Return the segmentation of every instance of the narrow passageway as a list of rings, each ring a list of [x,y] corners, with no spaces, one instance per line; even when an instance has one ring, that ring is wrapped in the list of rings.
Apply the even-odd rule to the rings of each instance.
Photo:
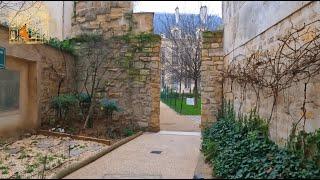
[[[160,118],[161,126],[161,131],[157,133],[145,133],[139,137],[118,148],[92,163],[76,171],[65,178],[103,178],[107,179],[112,178],[120,179],[127,178],[144,178],[148,179],[173,178],[181,178],[192,179],[197,165],[200,152],[200,145],[201,139],[200,134],[199,123],[196,117],[191,118],[188,116],[180,116],[163,103],[161,103],[161,114]]]
[[[163,131],[175,131],[194,132],[199,132],[201,131],[199,127],[201,120],[201,116],[180,115],[177,113],[164,103],[160,102],[160,129]]]

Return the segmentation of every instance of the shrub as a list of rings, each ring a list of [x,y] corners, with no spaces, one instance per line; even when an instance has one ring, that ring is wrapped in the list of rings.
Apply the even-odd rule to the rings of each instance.
[[[281,148],[269,139],[268,134],[268,125],[253,111],[247,116],[236,118],[235,113],[231,105],[229,104],[223,107],[218,116],[218,121],[204,131],[203,134],[202,150],[207,160],[213,165],[216,175],[226,178],[311,178],[319,178],[320,176],[319,169],[314,162],[303,158],[296,153],[285,148]]]
[[[80,103],[87,104],[89,104],[91,102],[91,98],[89,94],[85,93],[78,93],[80,94],[76,94],[78,95],[76,96]]]
[[[133,130],[129,128],[126,128],[125,127],[124,132],[125,137],[128,137],[133,135],[134,133],[134,131]]]
[[[65,120],[69,111],[73,108],[74,108],[77,102],[78,102],[76,96],[72,94],[61,94],[61,95],[53,97],[51,102],[51,106],[56,112],[56,116],[59,120],[63,119]]]
[[[102,109],[107,116],[110,121],[112,118],[113,112],[117,112],[121,111],[121,109],[118,105],[114,100],[109,100],[105,98],[101,100],[100,99],[100,103],[101,111]]]

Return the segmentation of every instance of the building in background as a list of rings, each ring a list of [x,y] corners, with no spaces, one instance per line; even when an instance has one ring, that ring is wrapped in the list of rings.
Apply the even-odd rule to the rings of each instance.
[[[195,80],[182,71],[187,71],[186,66],[180,69],[188,57],[197,58],[200,49],[199,45],[201,41],[200,37],[202,32],[208,30],[216,30],[221,27],[222,21],[220,17],[215,15],[207,15],[206,6],[202,6],[200,9],[200,14],[179,14],[179,9],[177,6],[175,14],[170,14],[156,13],[154,19],[154,33],[162,35],[161,54],[162,69],[161,76],[161,87],[163,88],[168,87],[178,92],[192,93],[195,86]],[[200,88],[200,78],[197,83]],[[182,46],[190,46],[190,48],[185,48]],[[198,58],[200,62],[200,57],[198,57]]]

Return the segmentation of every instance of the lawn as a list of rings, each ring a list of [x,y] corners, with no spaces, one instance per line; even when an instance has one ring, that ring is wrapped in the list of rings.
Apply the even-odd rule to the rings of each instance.
[[[188,105],[186,103],[186,98],[184,98],[182,104],[182,108],[181,105],[181,98],[177,98],[176,100],[173,98],[167,98],[169,99],[162,98],[161,101],[166,104],[172,109],[179,113],[179,114],[186,115],[200,115],[201,113],[201,98],[198,99],[198,102],[196,106]]]

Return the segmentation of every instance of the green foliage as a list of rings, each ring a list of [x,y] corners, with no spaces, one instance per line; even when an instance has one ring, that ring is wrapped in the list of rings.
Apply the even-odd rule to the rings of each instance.
[[[50,39],[46,41],[46,44],[57,49],[68,52],[72,54],[75,54],[75,47],[77,43],[89,42],[96,41],[100,41],[103,39],[101,35],[95,34],[82,34],[73,38],[62,40],[57,39],[59,38],[50,38]]]
[[[114,100],[109,100],[105,98],[101,100],[100,99],[100,103],[101,109],[105,111],[107,115],[108,114],[111,113],[115,111],[117,112],[121,111],[121,109],[118,105]]]
[[[64,119],[66,118],[69,111],[73,108],[74,108],[78,101],[77,100],[76,96],[72,94],[62,94],[57,96],[56,96],[52,98],[51,103],[51,107],[56,111],[56,115],[58,119]]]
[[[161,101],[177,112],[184,115],[200,115],[201,113],[201,99],[199,96],[197,105],[193,106],[194,105],[187,105],[186,102],[186,98],[190,98],[194,97],[194,95],[189,93],[183,95],[183,100],[182,98],[182,94],[180,94],[176,92],[166,91],[162,91],[160,95],[160,97]]]
[[[51,38],[45,43],[57,49],[62,50],[68,52],[72,54],[74,53],[74,47],[72,39],[67,39],[62,41],[56,38]]]
[[[30,173],[34,172],[34,170],[40,165],[38,164],[30,164],[32,165],[28,164],[25,170],[26,173]]]
[[[134,131],[133,130],[129,128],[126,128],[125,127],[124,132],[125,137],[128,137],[133,135],[134,133]]]
[[[264,178],[270,179],[279,178],[319,178],[320,174],[319,169],[313,161],[307,160],[302,158],[296,153],[285,148],[281,148],[268,138],[268,125],[253,111],[247,116],[236,118],[234,110],[230,103],[224,105],[218,116],[218,121],[204,131],[203,136],[202,150],[207,160],[213,165],[216,175],[226,178],[255,178],[259,179]]]
[[[157,42],[161,41],[161,37],[158,35],[153,34],[149,33],[142,33],[135,35],[137,34],[133,34],[127,33],[127,34],[120,36],[115,36],[114,39],[118,40],[122,40],[126,42],[126,43],[130,43],[134,42],[139,43],[142,45],[144,45],[146,43]]]
[[[27,153],[24,151],[23,150],[18,158],[19,159],[23,159],[28,157]]]
[[[15,179],[22,179],[21,174],[20,176],[19,172],[15,172],[12,178]]]
[[[62,110],[67,110],[71,109],[71,107],[77,103],[77,99],[75,95],[71,94],[61,94],[61,95],[53,97],[52,102],[51,100],[51,104],[52,108],[53,108],[57,110],[64,109]]]
[[[318,167],[320,167],[320,129],[316,130],[318,131],[307,133],[303,131],[300,131],[298,135],[293,137],[291,140],[288,144],[290,150],[297,152],[299,155],[306,159],[316,162]]]
[[[91,102],[91,98],[89,94],[85,93],[80,93],[76,95],[76,96],[80,103],[90,103]]]
[[[2,165],[1,167],[0,165],[0,169],[3,175],[10,173],[9,172],[9,168],[6,166]]]

